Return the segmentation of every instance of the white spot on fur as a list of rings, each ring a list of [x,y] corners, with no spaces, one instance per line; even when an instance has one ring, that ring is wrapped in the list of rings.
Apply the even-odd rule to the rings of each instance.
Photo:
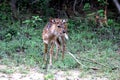
[[[67,40],[69,39],[67,34],[65,33],[64,35]]]
[[[44,40],[44,43],[48,44],[48,41],[46,40]]]

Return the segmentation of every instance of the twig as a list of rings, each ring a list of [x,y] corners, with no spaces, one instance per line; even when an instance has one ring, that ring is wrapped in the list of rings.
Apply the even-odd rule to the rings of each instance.
[[[68,54],[73,57],[73,58],[77,63],[83,67],[95,70],[99,70],[101,68],[93,67],[88,67],[81,63],[78,58],[75,57],[71,52],[67,51]],[[81,59],[83,58],[79,58],[82,60],[92,62],[99,65],[103,66],[107,68],[111,68],[110,67],[103,64],[99,63],[96,61],[92,59],[87,58]],[[113,67],[113,69],[114,69],[114,68]]]
[[[110,67],[100,63],[92,59],[86,58],[83,57],[79,59],[86,61],[92,62],[99,65],[109,68],[110,68]],[[74,56],[71,52],[67,51],[68,54],[73,57],[74,60],[83,67],[87,67],[85,65],[80,62],[78,58]],[[88,68],[96,70],[100,69],[99,68],[93,67],[88,67]],[[85,59],[81,59],[83,58],[84,58]]]
[[[108,68],[109,67],[103,64],[99,63],[96,61],[92,59],[87,58],[85,59],[85,58],[81,60],[92,62],[96,64],[99,64],[100,65]],[[81,58],[80,57],[80,59],[81,59]]]
[[[89,69],[98,70],[100,69],[96,67],[89,67]]]
[[[86,59],[84,58],[83,60],[81,57],[82,60],[92,62],[96,64],[98,64],[105,67],[109,68],[109,67],[103,64],[99,63],[94,60],[88,58]],[[77,63],[83,66],[86,66],[82,64],[72,53],[68,51],[67,53],[72,56]]]
[[[31,3],[32,4],[39,2],[39,0],[36,0]]]
[[[82,67],[86,65],[83,65],[82,63],[70,52],[67,53],[72,56],[76,62],[82,66]]]

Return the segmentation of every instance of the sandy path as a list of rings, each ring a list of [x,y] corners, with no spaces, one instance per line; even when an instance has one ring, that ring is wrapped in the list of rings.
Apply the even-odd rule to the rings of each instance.
[[[22,66],[21,68],[15,67],[14,68],[8,67],[4,65],[0,65],[0,80],[108,80],[108,78],[103,77],[99,76],[99,77],[94,74],[95,75],[85,75],[85,73],[83,77],[82,75],[84,74],[82,72],[76,69],[74,70],[65,70],[67,71],[58,70],[52,69],[54,70],[49,70],[48,72],[44,73],[46,71],[41,70],[41,71],[36,68],[31,68],[33,69],[29,68],[29,69]],[[10,71],[11,69],[11,73]],[[22,69],[23,68],[25,69]]]

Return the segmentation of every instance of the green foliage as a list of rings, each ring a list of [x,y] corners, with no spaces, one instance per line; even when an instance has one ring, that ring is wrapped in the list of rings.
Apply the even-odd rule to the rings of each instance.
[[[0,68],[0,72],[7,74],[11,74],[15,71],[12,69],[3,69],[1,70]]]
[[[79,55],[78,59],[80,57],[80,61],[82,62],[81,60],[87,60],[87,59],[89,60],[85,62],[83,61],[83,64],[90,67],[93,66],[99,67],[103,69],[105,69],[109,71],[112,71],[110,70],[116,66],[112,65],[109,65],[110,63],[107,59],[111,58],[110,57],[110,56],[114,57],[114,60],[116,56],[114,55],[116,54],[115,50],[117,50],[119,48],[118,45],[114,44],[114,42],[113,38],[117,37],[118,35],[114,35],[112,31],[114,29],[109,27],[103,27],[96,30],[98,31],[93,31],[93,28],[92,30],[90,25],[89,27],[86,23],[85,26],[81,26],[85,24],[83,23],[81,23],[79,27],[80,28],[75,29],[77,27],[75,23],[74,26],[71,21],[69,25],[71,26],[70,28],[70,32],[72,36],[72,38],[70,35],[70,40],[69,40],[67,45],[68,45],[69,52],[70,50],[73,54],[77,54]],[[110,68],[106,69],[105,67],[97,65],[98,64],[93,64],[93,63],[89,61],[92,60],[92,59],[99,63],[106,65],[106,66]],[[73,27],[74,29],[75,31],[73,31]],[[107,63],[105,62],[108,61]],[[114,33],[116,34],[116,32]],[[118,62],[118,59],[117,60]]]
[[[108,25],[111,25],[115,23],[113,19],[108,19]]]
[[[54,65],[57,69],[58,68],[64,69],[71,68],[71,69],[77,67],[77,63],[76,62],[70,55],[66,54],[65,58],[62,62],[61,60],[62,59],[60,59],[54,63]],[[60,56],[61,56],[61,55],[60,54]],[[72,65],[71,66],[71,64],[72,64]]]
[[[109,27],[96,27],[96,23],[89,21],[91,20],[91,15],[89,15],[90,17],[77,17],[73,20],[69,20],[68,25],[69,40],[65,42],[67,42],[67,50],[71,52],[85,67],[83,67],[76,62],[71,56],[67,54],[67,51],[65,54],[65,58],[62,62],[61,57],[61,52],[60,52],[58,61],[54,61],[54,58],[53,61],[53,65],[55,68],[66,69],[80,68],[83,70],[88,71],[93,70],[93,68],[99,69],[96,71],[100,71],[103,72],[108,75],[109,75],[110,78],[114,80],[118,78],[119,79],[116,75],[117,72],[119,74],[120,59],[119,54],[120,27],[120,23],[115,22],[115,20],[111,18],[110,20],[108,16],[108,23]],[[17,0],[17,9],[19,14],[30,13],[35,13],[38,11],[42,17],[36,16],[32,16],[30,19],[24,20],[25,16],[23,14],[23,25],[21,26],[20,27],[19,22],[15,21],[12,20],[11,9],[10,5],[5,0],[0,5],[0,21],[1,19],[0,26],[0,58],[1,62],[0,63],[3,64],[14,66],[18,66],[22,64],[25,65],[35,67],[37,66],[41,68],[43,64],[43,42],[41,36],[44,25],[43,21],[47,21],[46,15],[47,16],[55,16],[54,9],[49,7],[48,3],[52,0],[35,0],[39,2],[32,3],[35,1],[23,0]],[[91,6],[90,7],[90,3],[85,3],[83,10],[85,11],[89,11]],[[99,2],[100,8],[104,6],[107,4],[104,0],[96,0]],[[100,17],[104,17],[104,11],[103,9],[99,9],[97,12]],[[53,74],[49,74],[45,76],[45,80],[53,79],[55,79],[54,78]],[[6,73],[9,74],[14,72],[15,71],[10,69],[8,70],[1,70],[0,72]],[[76,10],[78,10],[77,5],[76,6]],[[92,19],[94,19],[93,15]],[[41,18],[45,17],[44,19]]]
[[[32,18],[24,21],[22,22],[24,23],[28,26],[35,27],[37,27],[40,22],[41,24],[42,19],[38,16],[32,16]]]
[[[103,5],[103,6],[107,4],[105,0],[96,0],[101,4],[99,5]]]
[[[11,39],[16,36],[17,36],[18,32],[17,33],[17,28],[16,30],[13,26],[12,28],[8,28],[8,29],[5,34],[4,36],[4,40],[7,41],[13,40]]]
[[[54,16],[54,12],[53,8],[49,7],[49,2],[52,0],[36,0],[38,1],[30,0],[31,1],[25,0],[21,0],[17,1],[17,2],[20,14],[21,13],[25,13],[30,11],[34,13],[35,12],[39,11],[39,13],[45,16]]]
[[[97,13],[98,13],[100,17],[104,17],[104,10],[102,9],[98,10]]]
[[[6,21],[6,20],[10,19],[11,15],[10,5],[6,3],[6,1],[5,1],[1,3],[0,4],[0,20]]]
[[[45,75],[45,80],[54,80],[54,75],[52,74],[49,74]]]
[[[1,31],[0,33],[3,40],[6,41],[10,41],[19,34],[18,31],[18,27],[17,27],[13,25],[9,27],[5,27],[5,29],[4,27],[5,31]]]
[[[119,26],[120,25],[116,23],[114,24],[111,23],[111,27],[104,27],[98,28],[92,27],[95,25],[89,25],[89,21],[86,22],[86,20],[82,20],[82,22],[73,20],[69,20],[68,25],[69,25],[68,30],[69,28],[69,40],[65,42],[67,42],[67,50],[71,52],[85,67],[83,67],[76,62],[72,57],[65,52],[65,57],[63,61],[62,60],[61,58],[62,56],[61,52],[60,52],[58,61],[54,61],[54,57],[53,60],[53,67],[63,69],[80,68],[86,71],[87,71],[91,70],[91,66],[92,67],[98,68],[98,71],[102,71],[108,73],[112,72],[113,73],[117,72],[119,68],[120,64],[119,65],[120,61],[119,54],[116,52],[119,48],[118,42],[120,39],[120,35],[118,35],[120,32],[119,33],[120,28],[118,28]],[[33,26],[34,27],[25,26],[21,27],[17,24],[11,25],[8,26],[12,26],[1,30],[0,34],[4,36],[4,39],[2,40],[0,40],[0,59],[2,60],[1,62],[2,64],[13,65],[10,63],[14,63],[15,65],[19,65],[23,64],[28,66],[32,66],[33,67],[38,66],[41,68],[42,68],[43,62],[43,44],[42,40],[41,35],[43,28],[43,23],[38,24],[37,19],[39,22],[39,17],[35,17],[31,19],[34,20],[38,27],[37,29]],[[46,75],[46,80],[49,79],[54,79],[54,76],[50,75]],[[5,40],[6,38],[8,41]],[[27,23],[28,22],[24,23],[27,24]]]
[[[89,10],[90,8],[90,4],[89,3],[85,3],[83,10]]]
[[[41,2],[41,7],[44,12],[44,16],[45,15],[49,17],[50,16],[54,16],[54,9],[49,7],[49,2],[52,0],[44,0],[42,4]]]

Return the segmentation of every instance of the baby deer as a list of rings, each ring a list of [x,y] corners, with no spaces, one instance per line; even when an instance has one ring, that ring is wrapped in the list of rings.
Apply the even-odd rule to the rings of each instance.
[[[57,49],[56,53],[56,57],[55,57],[57,60],[57,57],[59,50],[62,44],[62,60],[64,58],[65,46],[65,39],[68,39],[67,30],[67,20],[66,19],[62,19],[54,18],[55,19],[50,19],[48,23],[46,25],[43,30],[42,37],[44,44],[44,58],[45,64],[47,59],[46,57],[48,52],[48,45],[50,45],[50,51],[49,52],[50,58],[49,63],[51,67],[52,65],[52,58],[54,46],[55,44]]]

